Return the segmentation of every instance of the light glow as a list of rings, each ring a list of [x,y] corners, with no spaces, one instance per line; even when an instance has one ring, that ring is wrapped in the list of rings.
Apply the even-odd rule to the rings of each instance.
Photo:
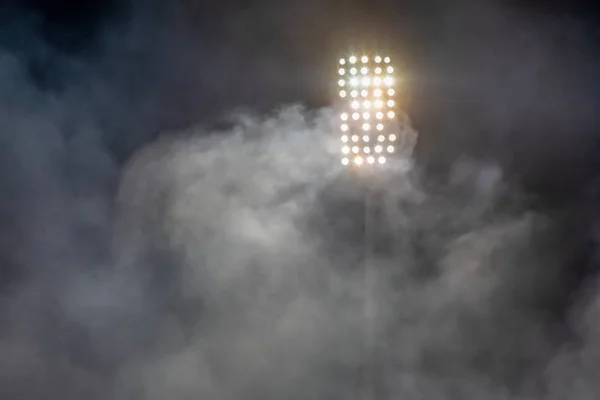
[[[340,113],[340,135],[341,139],[340,156],[343,165],[353,165],[358,167],[364,164],[382,164],[388,161],[384,155],[395,152],[397,134],[392,133],[394,124],[387,122],[396,118],[395,110],[396,78],[393,74],[395,69],[391,64],[390,57],[384,57],[380,55],[366,55],[352,55],[348,57],[339,59],[338,73],[343,76],[336,79],[339,95],[345,105]]]

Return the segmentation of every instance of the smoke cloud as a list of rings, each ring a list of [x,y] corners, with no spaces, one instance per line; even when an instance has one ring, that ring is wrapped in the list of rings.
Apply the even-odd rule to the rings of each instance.
[[[320,73],[293,62],[294,57],[319,57],[308,50],[329,24],[315,23],[312,41],[298,35],[311,15],[336,11],[309,1],[303,6],[238,11],[220,30],[213,26],[197,39],[193,21],[207,17],[188,3],[180,8],[132,5],[124,17],[101,25],[93,43],[69,42],[68,50],[40,38],[40,15],[25,14],[3,28],[0,61],[1,262],[0,397],[4,399],[254,399],[359,398],[363,369],[372,370],[378,399],[592,399],[600,392],[594,373],[598,354],[596,278],[581,279],[595,252],[595,226],[588,202],[551,209],[538,207],[535,196],[515,186],[505,157],[482,157],[468,145],[460,158],[454,148],[441,151],[448,157],[446,179],[433,180],[418,163],[409,170],[398,164],[367,180],[351,176],[339,164],[336,109],[295,105],[296,98],[322,96]],[[287,65],[251,34],[267,21],[273,29],[293,20],[289,33],[273,50],[302,42],[302,50],[289,56]],[[529,69],[522,80],[495,81],[486,66],[472,70],[469,88],[485,95],[487,105],[499,100],[484,89],[502,86],[505,98],[535,75]],[[586,108],[575,118],[570,155],[588,143],[587,128],[594,123]],[[504,106],[480,117],[506,136],[517,110]],[[473,125],[456,119],[446,134],[472,146]],[[456,32],[455,22],[482,16],[482,10],[464,6],[454,21],[440,25],[447,33]],[[411,149],[418,134],[407,118],[403,133]],[[365,264],[376,278],[372,292],[365,289]],[[562,108],[551,108],[555,126],[564,126]],[[548,151],[541,156],[531,153],[532,164],[543,170]],[[420,129],[419,140],[441,135],[440,131]],[[527,63],[550,62],[542,46],[533,46],[543,54]],[[365,353],[366,328],[371,328],[374,341]],[[510,60],[518,58],[508,51],[506,69],[517,72]],[[568,141],[565,135],[556,134],[554,145]],[[472,99],[464,94],[455,101],[464,105]],[[507,13],[493,26],[506,26]],[[366,299],[376,305],[367,315]],[[575,84],[569,103],[579,93]]]

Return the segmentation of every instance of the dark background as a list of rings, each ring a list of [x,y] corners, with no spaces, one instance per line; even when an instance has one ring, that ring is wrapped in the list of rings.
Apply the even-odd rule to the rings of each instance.
[[[18,291],[19,283],[31,278],[52,281],[60,288],[63,261],[69,257],[108,262],[109,252],[98,243],[110,243],[110,229],[81,219],[63,198],[93,198],[111,205],[124,168],[136,152],[166,131],[175,131],[197,123],[216,126],[228,112],[241,108],[264,114],[287,103],[302,102],[314,109],[331,104],[332,63],[351,46],[383,49],[392,53],[405,80],[403,104],[419,135],[415,158],[431,181],[444,181],[449,165],[464,157],[498,161],[514,185],[529,195],[533,206],[549,214],[557,224],[552,248],[564,246],[563,281],[549,308],[562,318],[596,268],[597,247],[593,232],[597,220],[600,88],[597,13],[592,2],[564,1],[375,1],[331,0],[199,1],[28,1],[3,2],[0,8],[0,45],[3,62],[16,65],[0,90],[3,112],[0,149],[0,257],[5,291]],[[65,242],[39,241],[35,235],[47,223],[65,227]],[[41,342],[60,349],[61,329]],[[84,341],[70,344],[81,354],[90,349]],[[63,99],[54,110],[54,98]],[[38,115],[46,122],[36,126]],[[43,203],[44,213],[35,212]]]
[[[597,14],[591,1],[515,1],[481,2],[467,0],[456,3],[437,1],[287,1],[281,2],[189,1],[174,5],[153,1],[97,1],[83,2],[31,0],[4,6],[3,18],[19,30],[4,29],[2,45],[14,48],[26,59],[32,75],[44,90],[64,90],[86,74],[109,74],[128,93],[131,113],[126,124],[107,127],[106,140],[109,147],[122,163],[143,142],[150,140],[159,130],[182,127],[199,120],[207,122],[240,105],[266,111],[285,102],[301,101],[317,108],[330,103],[330,62],[353,44],[384,49],[396,55],[406,79],[404,106],[421,134],[417,155],[422,162],[439,167],[463,153],[499,159],[523,182],[549,196],[572,197],[594,170],[597,88]],[[137,44],[125,49],[106,47],[105,34],[117,35],[138,24]],[[78,57],[92,65],[88,70],[72,71],[63,67],[56,54]],[[49,45],[52,50],[37,50],[36,38]]]

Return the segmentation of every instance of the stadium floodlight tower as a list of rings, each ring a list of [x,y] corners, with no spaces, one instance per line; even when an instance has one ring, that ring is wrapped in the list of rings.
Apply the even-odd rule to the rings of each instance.
[[[361,54],[339,59],[338,64],[338,82],[339,96],[342,101],[342,109],[340,113],[341,161],[343,165],[357,167],[373,166],[385,164],[396,150],[398,135],[396,119],[396,85],[395,72],[390,57],[377,54]]]
[[[377,177],[384,166],[389,163],[396,152],[400,135],[396,103],[396,82],[395,69],[389,56],[380,54],[352,54],[347,57],[339,59],[337,88],[341,105],[339,126],[341,157],[341,163],[351,169],[356,169],[367,172],[364,207],[364,253],[365,301],[364,307],[365,327],[365,357],[362,372],[362,400],[373,400],[377,398],[375,387],[377,358],[376,307],[377,273],[372,258],[376,241],[377,215],[373,203]]]

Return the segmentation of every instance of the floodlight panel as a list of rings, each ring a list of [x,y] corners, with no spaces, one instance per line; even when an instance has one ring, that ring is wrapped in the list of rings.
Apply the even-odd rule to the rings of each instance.
[[[390,155],[396,151],[397,135],[395,131],[396,105],[395,97],[396,89],[395,70],[390,57],[378,54],[373,55],[365,54],[354,54],[339,60],[338,67],[338,83],[340,99],[343,105],[341,114],[340,135],[341,139],[340,150],[342,157],[342,164],[359,166],[373,164],[384,164]],[[344,79],[346,74],[350,74],[348,80]]]

